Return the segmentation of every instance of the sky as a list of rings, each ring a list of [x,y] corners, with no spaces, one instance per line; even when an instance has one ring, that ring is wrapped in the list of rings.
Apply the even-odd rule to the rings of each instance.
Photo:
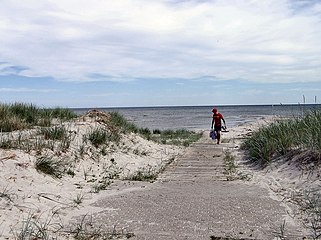
[[[90,0],[0,0],[0,103],[26,102],[45,107],[113,107],[223,105],[254,104],[293,104],[302,103],[304,98],[307,103],[321,102],[321,0]]]

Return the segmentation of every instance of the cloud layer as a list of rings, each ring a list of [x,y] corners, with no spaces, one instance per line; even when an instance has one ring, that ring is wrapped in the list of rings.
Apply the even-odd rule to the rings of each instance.
[[[0,3],[0,75],[13,74],[32,77],[51,77],[60,81],[128,81],[139,78],[159,78],[188,79],[209,76],[214,80],[239,79],[260,82],[321,82],[321,46],[319,42],[321,38],[321,3],[317,1],[274,0],[266,1],[240,1],[160,0],[155,1],[145,0],[120,0],[114,1],[92,0],[46,0],[42,1],[30,0],[23,1],[5,0]]]

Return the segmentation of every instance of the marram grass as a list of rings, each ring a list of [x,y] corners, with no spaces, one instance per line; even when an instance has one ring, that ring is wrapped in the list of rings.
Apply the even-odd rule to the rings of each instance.
[[[112,125],[121,130],[119,131],[125,133],[131,132],[139,134],[144,137],[148,140],[151,140],[159,143],[166,144],[181,145],[188,146],[192,143],[198,141],[201,137],[203,133],[198,133],[184,129],[172,130],[163,130],[155,129],[152,131],[147,128],[138,128],[135,124],[130,122],[124,117],[120,114],[116,112],[111,112],[111,119]]]
[[[72,110],[68,109],[60,108],[58,107],[53,109],[49,109],[39,108],[32,104],[25,103],[21,103],[17,102],[12,104],[6,104],[0,103],[0,132],[9,132],[31,128],[34,126],[39,126],[48,127],[51,125],[52,119],[68,120],[73,118],[77,116]]]
[[[294,149],[298,149],[303,151],[307,151],[316,156],[321,156],[321,111],[311,111],[302,118],[296,118],[277,121],[267,126],[262,127],[244,142],[243,147],[247,150],[252,161],[258,162],[264,165],[268,164],[276,156],[282,156]]]

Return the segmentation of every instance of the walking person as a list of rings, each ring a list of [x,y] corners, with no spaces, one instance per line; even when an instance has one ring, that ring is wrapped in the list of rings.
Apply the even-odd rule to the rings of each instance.
[[[219,111],[215,108],[214,107],[212,111],[213,113],[213,117],[211,125],[211,130],[215,129],[213,130],[216,132],[217,144],[220,144],[221,135],[222,125],[222,120],[224,124],[223,128],[225,129],[226,128],[226,124],[224,118],[222,114],[218,112]]]

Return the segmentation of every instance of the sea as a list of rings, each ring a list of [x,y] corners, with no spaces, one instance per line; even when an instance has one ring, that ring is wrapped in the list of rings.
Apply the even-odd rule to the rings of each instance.
[[[162,130],[171,129],[169,130],[186,129],[196,131],[200,131],[209,130],[211,126],[212,116],[212,110],[215,106],[224,117],[228,128],[239,126],[254,122],[269,116],[284,117],[294,117],[296,118],[304,116],[308,112],[316,110],[321,110],[321,104],[300,104],[286,105],[280,104],[278,105],[245,105],[211,106],[172,106],[150,107],[131,107],[109,108],[95,108],[98,110],[108,112],[117,112],[124,116],[125,118],[139,127],[146,128],[153,130],[157,129]],[[74,108],[73,110],[80,115],[92,109],[86,108]]]

